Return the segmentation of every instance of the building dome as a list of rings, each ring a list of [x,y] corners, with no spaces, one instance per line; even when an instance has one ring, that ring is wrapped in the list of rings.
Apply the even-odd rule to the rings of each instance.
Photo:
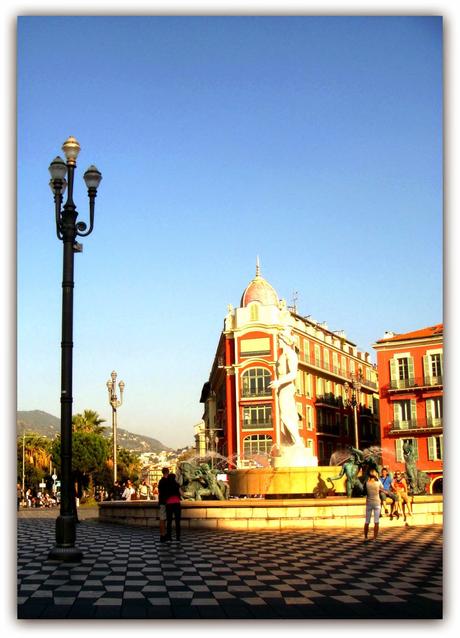
[[[246,307],[252,302],[257,302],[263,305],[279,305],[279,299],[275,289],[260,275],[260,268],[259,261],[257,258],[256,272],[256,276],[249,284],[242,295],[240,307]]]

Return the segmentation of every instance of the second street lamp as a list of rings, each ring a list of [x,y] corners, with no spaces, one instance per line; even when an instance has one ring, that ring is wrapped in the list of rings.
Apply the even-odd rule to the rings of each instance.
[[[80,561],[83,553],[75,547],[76,533],[76,521],[74,513],[74,487],[72,479],[72,420],[73,326],[74,253],[82,251],[82,246],[76,241],[77,237],[85,237],[93,231],[95,198],[102,176],[95,166],[90,166],[83,176],[88,189],[90,221],[89,229],[84,222],[77,222],[78,214],[73,200],[74,176],[80,145],[74,137],[68,137],[62,148],[67,162],[57,156],[50,164],[49,171],[51,175],[50,186],[54,195],[56,232],[58,239],[63,242],[62,318],[61,366],[61,493],[60,514],[56,520],[56,544],[49,554],[50,559],[69,561]],[[63,196],[67,187],[67,199],[62,209]]]
[[[112,408],[112,423],[113,445],[113,483],[115,484],[117,480],[117,409],[122,405],[123,399],[123,394],[125,386],[124,382],[120,381],[118,385],[120,392],[120,399],[118,399],[116,391],[116,386],[117,374],[114,370],[111,374],[111,380],[107,381],[107,385],[109,398],[109,403]]]

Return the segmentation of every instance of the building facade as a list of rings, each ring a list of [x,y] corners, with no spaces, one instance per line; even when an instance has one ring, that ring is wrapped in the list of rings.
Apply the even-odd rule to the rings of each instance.
[[[370,362],[368,353],[363,353],[341,332],[332,332],[327,327],[299,314],[279,299],[276,291],[262,276],[258,264],[255,277],[244,290],[239,307],[229,306],[208,381],[204,384],[200,401],[204,404],[203,432],[208,450],[217,452],[228,459],[230,467],[245,467],[253,465],[268,465],[280,445],[290,445],[289,434],[283,431],[280,420],[277,393],[268,386],[276,377],[277,364],[280,353],[279,335],[287,326],[294,335],[298,360],[296,387],[296,399],[299,422],[299,434],[320,465],[328,465],[333,454],[356,442],[355,433],[357,428],[359,449],[379,444],[377,368]],[[355,398],[357,404],[355,429],[355,414],[351,404],[353,380],[357,381],[358,375],[362,375]]]
[[[381,439],[383,461],[393,469],[405,470],[402,446],[406,440],[411,442],[416,453],[418,469],[426,472],[431,478],[430,492],[438,492],[442,490],[443,446],[443,324],[433,326],[403,334],[386,333],[384,339],[379,340],[373,346],[377,353],[377,364],[379,380]]]

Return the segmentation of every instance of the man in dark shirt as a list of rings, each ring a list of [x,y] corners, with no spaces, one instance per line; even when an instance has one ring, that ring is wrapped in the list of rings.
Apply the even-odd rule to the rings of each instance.
[[[160,542],[166,542],[166,500],[168,496],[168,484],[169,468],[165,467],[162,470],[162,477],[158,484],[159,508],[159,520],[160,538]]]

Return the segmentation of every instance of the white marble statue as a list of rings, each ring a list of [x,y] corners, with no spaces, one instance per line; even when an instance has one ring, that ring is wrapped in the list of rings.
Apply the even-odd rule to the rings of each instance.
[[[298,357],[295,348],[295,342],[291,330],[287,328],[279,334],[279,342],[281,349],[281,354],[278,362],[277,379],[270,383],[270,388],[278,389],[278,399],[281,423],[289,434],[295,445],[305,445],[299,434],[299,421],[295,397],[295,384],[298,366]]]

